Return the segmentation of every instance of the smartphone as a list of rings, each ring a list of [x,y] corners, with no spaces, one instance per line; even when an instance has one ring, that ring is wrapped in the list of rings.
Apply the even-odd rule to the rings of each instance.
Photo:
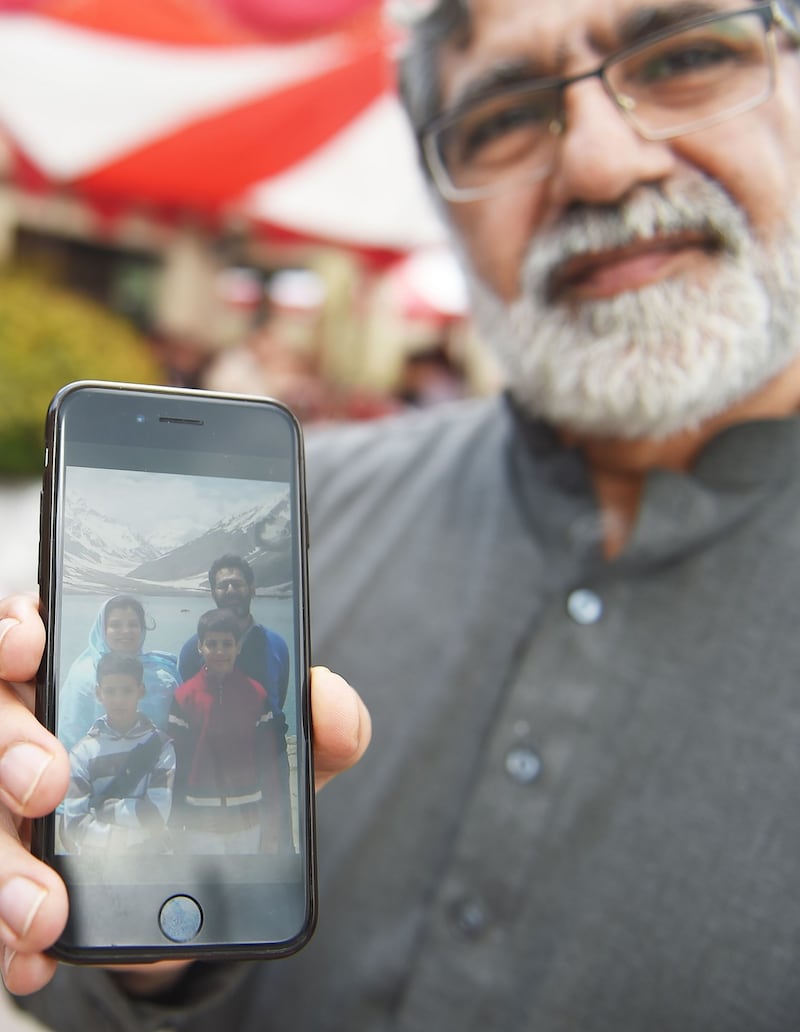
[[[33,852],[60,872],[69,892],[70,920],[52,953],[70,962],[144,962],[168,958],[262,958],[286,955],[306,944],[316,919],[315,846],[309,681],[307,531],[301,427],[288,409],[277,401],[191,390],[79,381],[60,390],[48,409],[40,529],[40,591],[48,638],[37,680],[37,716],[70,750],[71,778],[68,794],[57,811],[34,823]]]

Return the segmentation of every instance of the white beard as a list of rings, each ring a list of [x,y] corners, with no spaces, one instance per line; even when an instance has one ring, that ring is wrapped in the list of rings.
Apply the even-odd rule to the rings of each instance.
[[[619,207],[595,208],[586,206],[566,214],[557,227],[534,238],[522,267],[520,298],[506,306],[469,268],[467,272],[476,326],[501,361],[511,392],[526,412],[566,429],[601,437],[657,439],[691,429],[758,389],[800,353],[800,306],[796,300],[800,279],[800,209],[787,214],[787,225],[779,240],[765,246],[755,239],[740,209],[715,181],[698,174],[674,187],[641,187]],[[655,234],[698,231],[720,242],[708,263],[713,272],[702,281],[682,275],[607,299],[563,302],[548,299],[548,284],[554,271],[576,255],[627,245]]]

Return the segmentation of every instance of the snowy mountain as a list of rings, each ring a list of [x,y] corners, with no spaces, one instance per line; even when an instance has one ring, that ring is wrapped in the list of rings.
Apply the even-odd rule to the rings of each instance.
[[[279,501],[250,508],[221,520],[201,535],[159,557],[143,563],[130,571],[130,576],[141,580],[164,585],[183,585],[207,588],[207,571],[213,560],[226,553],[240,555],[250,562],[255,574],[257,587],[273,587],[291,580],[291,523],[288,491]]]
[[[130,528],[99,513],[88,505],[83,498],[72,496],[65,525],[64,544],[64,583],[73,586],[87,587],[106,586],[117,587],[119,577],[124,577],[133,567],[150,560],[158,554],[153,545]]]
[[[190,523],[185,519],[165,522],[154,532],[147,536],[156,551],[156,555],[163,555],[186,543],[204,532],[204,528],[197,522]]]
[[[208,590],[207,571],[214,559],[228,552],[242,556],[253,566],[257,587],[275,588],[291,580],[291,516],[288,491],[280,500],[249,508],[225,518],[174,547],[168,533],[156,540],[146,540],[129,527],[101,515],[80,499],[73,502],[65,535],[64,583],[70,587],[168,593],[175,591]],[[186,530],[179,532],[185,538]]]

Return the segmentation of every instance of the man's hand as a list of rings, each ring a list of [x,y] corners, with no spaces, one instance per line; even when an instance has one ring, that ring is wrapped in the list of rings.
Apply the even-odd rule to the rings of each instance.
[[[55,872],[29,854],[29,818],[45,814],[59,804],[67,789],[69,778],[69,759],[62,745],[39,724],[32,714],[34,688],[28,683],[35,673],[44,646],[44,632],[33,597],[17,597],[0,602],[0,939],[3,977],[12,992],[27,993],[46,983],[54,972],[55,962],[41,954],[63,930],[67,915],[67,897],[65,887]]]
[[[368,747],[371,737],[371,721],[369,712],[358,694],[343,678],[323,666],[312,667],[312,700],[314,746],[315,786],[318,790],[334,777],[357,763]]]
[[[65,749],[33,716],[34,689],[31,682],[41,659],[45,637],[34,596],[18,596],[0,601],[0,941],[3,980],[10,991],[21,995],[44,987],[55,971],[56,961],[42,954],[61,933],[67,921],[68,905],[65,885],[54,871],[30,855],[29,819],[51,812],[62,800],[69,784],[69,761]],[[317,789],[360,759],[369,744],[371,732],[370,714],[357,694],[342,678],[321,667],[312,670],[312,703],[314,719],[316,782]],[[148,970],[157,981],[160,964],[139,970],[146,983]],[[176,969],[180,962],[165,962],[163,968]]]

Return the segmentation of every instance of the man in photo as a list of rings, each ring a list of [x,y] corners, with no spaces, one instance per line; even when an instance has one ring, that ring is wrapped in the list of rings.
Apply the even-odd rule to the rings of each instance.
[[[63,833],[65,844],[70,851],[101,854],[132,852],[151,853],[164,852],[170,849],[166,827],[170,812],[175,771],[175,754],[171,740],[138,710],[145,693],[142,664],[136,657],[118,652],[108,652],[98,660],[96,695],[105,712],[70,752],[71,776],[70,786],[64,805]]]
[[[246,560],[239,555],[227,554],[213,561],[208,576],[213,600],[217,607],[229,611],[236,619],[240,640],[240,648],[237,666],[266,689],[274,714],[282,714],[288,688],[289,668],[289,652],[286,642],[277,632],[255,622],[250,609],[255,595],[255,580],[252,568]],[[198,672],[202,665],[197,646],[197,638],[193,635],[181,649],[178,666],[182,679],[187,680]]]
[[[183,849],[200,854],[278,852],[281,846],[281,819],[284,789],[279,762],[281,758],[273,731],[275,716],[266,689],[235,666],[241,644],[239,621],[227,608],[205,612],[198,621],[197,646],[203,668],[177,688],[169,723],[175,739],[178,768],[173,826],[179,830]]]

